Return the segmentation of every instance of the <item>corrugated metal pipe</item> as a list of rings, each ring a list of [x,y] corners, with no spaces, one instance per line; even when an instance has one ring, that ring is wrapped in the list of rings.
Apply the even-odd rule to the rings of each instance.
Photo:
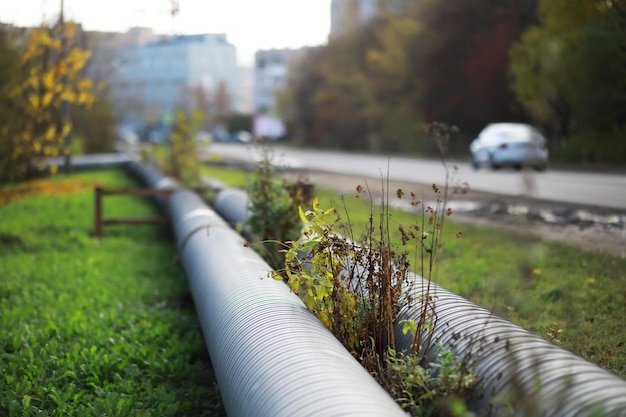
[[[428,282],[417,275],[413,275],[410,280],[414,285],[412,291],[416,298],[422,299],[427,292],[433,299],[431,304],[435,325],[428,345],[421,352],[427,351],[431,361],[435,359],[441,348],[451,352],[473,369],[477,382],[471,401],[472,408],[483,412],[487,415],[552,416],[626,416],[626,380],[619,377],[539,337],[471,302],[432,283],[428,293]],[[399,350],[412,350],[413,335],[403,335],[396,325],[396,340]],[[398,320],[417,320],[421,303],[410,307],[405,306],[399,314]],[[512,409],[513,413],[505,413],[508,407]]]
[[[503,319],[459,296],[431,283],[430,295],[435,297],[432,304],[436,325],[431,337],[426,337],[430,344],[423,347],[422,352],[429,352],[429,360],[435,360],[442,348],[453,353],[462,361],[472,366],[477,382],[471,402],[472,409],[479,411],[483,415],[548,416],[626,416],[626,380],[619,377]],[[233,224],[245,224],[247,217],[247,198],[244,191],[226,189],[217,193],[215,209]],[[413,336],[402,334],[401,326],[396,325],[396,341],[398,350],[412,351]],[[418,320],[421,302],[411,308],[404,306],[399,315],[399,320]],[[414,283],[412,290],[418,297],[426,291],[427,281],[413,273],[410,281]]]
[[[318,416],[405,416],[404,412],[291,291],[283,282],[268,277],[271,268],[253,250],[244,246],[244,240],[194,193],[180,188],[177,183],[145,165],[131,163],[128,168],[150,188],[178,188],[168,199],[167,210],[173,225],[181,261],[187,275],[226,411],[229,416],[265,416],[269,417]]]

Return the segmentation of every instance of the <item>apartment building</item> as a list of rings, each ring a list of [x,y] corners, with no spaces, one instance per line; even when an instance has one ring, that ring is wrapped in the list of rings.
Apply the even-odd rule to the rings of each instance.
[[[332,38],[344,35],[360,27],[369,23],[379,15],[383,11],[387,11],[393,13],[400,13],[407,0],[332,0],[331,5],[331,30],[330,37]]]
[[[207,107],[221,100],[220,106],[224,106],[225,97],[229,98],[226,110],[235,110],[236,100],[239,95],[239,79],[235,46],[229,43],[225,34],[200,34],[168,37],[157,37],[145,43],[136,42],[120,49],[114,65],[114,74],[112,78],[113,91],[117,107],[121,109],[123,122],[130,124],[137,128],[144,124],[160,121],[166,124],[170,123],[174,112],[177,108],[194,106]],[[142,34],[141,39],[146,39],[146,35]]]
[[[346,34],[362,25],[369,23],[378,14],[378,0],[332,0],[331,5],[331,28],[330,37],[332,38]]]
[[[254,96],[253,100],[255,112],[271,110],[275,104],[275,96],[276,92],[286,87],[288,72],[291,62],[303,51],[300,49],[272,49],[268,50],[260,50],[255,53],[254,80]]]
[[[276,138],[280,137],[286,133],[282,120],[286,115],[281,113],[281,109],[278,108],[277,95],[287,87],[290,74],[298,60],[302,58],[310,51],[317,47],[304,47],[297,49],[281,49],[259,50],[255,55],[253,101],[255,117],[255,135]]]

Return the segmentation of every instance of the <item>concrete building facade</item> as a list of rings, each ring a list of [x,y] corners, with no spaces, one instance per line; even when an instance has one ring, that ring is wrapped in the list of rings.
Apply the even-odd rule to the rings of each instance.
[[[369,23],[382,13],[386,11],[395,14],[401,13],[407,0],[332,0],[331,5],[331,27],[330,38],[344,35],[360,27]]]
[[[303,51],[302,49],[272,49],[268,50],[260,50],[255,53],[254,82],[254,86],[253,103],[255,112],[270,111],[276,105],[275,96],[276,93],[287,86],[289,68],[291,64]]]
[[[369,23],[378,13],[378,0],[332,0],[331,5],[331,30],[330,34],[331,38],[346,34],[362,25]]]
[[[266,137],[272,139],[282,137],[285,133],[285,127],[281,119],[277,106],[276,94],[287,87],[289,71],[292,64],[306,49],[280,49],[260,50],[255,53],[254,78],[253,94],[254,118],[253,134],[257,137]]]
[[[190,101],[199,99],[198,95],[202,94],[207,103],[215,102],[220,95],[229,97],[228,110],[235,110],[237,98],[239,94],[239,79],[235,47],[227,41],[226,34],[203,34],[156,38],[149,42],[132,44],[121,48],[114,64],[113,91],[117,106],[122,110],[123,121],[137,127],[160,120],[167,125],[175,110],[190,105]]]

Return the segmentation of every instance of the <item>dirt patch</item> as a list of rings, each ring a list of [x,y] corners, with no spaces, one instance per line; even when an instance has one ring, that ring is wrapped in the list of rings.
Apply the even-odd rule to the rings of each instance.
[[[0,190],[0,206],[15,200],[38,194],[41,195],[64,195],[78,193],[94,185],[78,179],[71,179],[63,181],[37,180],[20,183],[14,186],[10,186]]]

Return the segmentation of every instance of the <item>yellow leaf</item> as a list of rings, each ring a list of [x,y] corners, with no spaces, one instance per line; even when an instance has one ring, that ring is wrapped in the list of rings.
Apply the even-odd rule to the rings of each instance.
[[[307,218],[302,207],[300,206],[298,207],[299,215],[299,216],[301,220],[304,224],[308,224],[309,223]]]
[[[50,35],[46,29],[42,28],[33,31],[32,34],[31,39],[43,45],[51,45],[52,41],[52,39]]]
[[[317,314],[317,315],[321,322],[330,330],[332,330],[332,326],[328,316],[325,312],[321,311]]]
[[[49,106],[52,101],[53,98],[53,94],[49,92],[48,92],[44,94],[42,102],[42,107],[45,108]]]
[[[30,94],[28,97],[29,102],[32,107],[34,110],[38,110],[39,108],[39,98],[38,96],[34,94]]]
[[[61,100],[71,103],[75,103],[77,100],[77,96],[73,91],[69,91],[65,90],[61,95]]]
[[[57,173],[58,169],[57,165],[56,164],[52,164],[50,168],[50,171],[52,175],[55,175]]]
[[[319,201],[318,197],[315,197],[312,203],[313,210],[315,211],[319,211],[320,207]]]
[[[44,73],[41,78],[42,78],[44,88],[48,89],[49,90],[53,89],[53,88],[55,84],[55,75],[53,71],[49,71],[45,73]]]
[[[67,123],[67,124],[63,126],[61,133],[61,137],[63,137],[67,136],[70,132],[72,128],[72,124],[71,123]]]
[[[49,126],[44,136],[44,139],[47,141],[51,141],[54,139],[56,132],[56,128],[53,126]]]
[[[93,96],[91,94],[84,92],[80,92],[77,98],[76,102],[79,104],[86,104],[88,105],[93,100]]]

